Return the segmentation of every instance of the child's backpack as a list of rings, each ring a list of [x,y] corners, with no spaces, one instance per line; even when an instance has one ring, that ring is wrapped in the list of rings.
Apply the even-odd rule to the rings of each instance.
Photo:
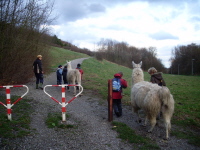
[[[121,82],[119,78],[116,78],[112,79],[112,82],[113,92],[117,92],[121,90]]]

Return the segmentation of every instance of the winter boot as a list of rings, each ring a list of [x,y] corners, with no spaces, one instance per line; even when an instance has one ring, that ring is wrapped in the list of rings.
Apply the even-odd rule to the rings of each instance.
[[[40,83],[40,87],[43,91],[43,83]]]
[[[38,89],[38,84],[36,84],[36,89]]]

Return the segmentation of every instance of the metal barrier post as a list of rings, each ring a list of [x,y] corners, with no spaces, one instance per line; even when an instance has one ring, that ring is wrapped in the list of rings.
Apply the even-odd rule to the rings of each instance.
[[[66,112],[65,101],[66,103],[65,93],[66,89],[65,91],[65,86],[62,86],[62,121],[66,121]]]
[[[5,107],[7,108],[7,112],[8,120],[10,120],[11,122],[12,118],[12,111],[11,107],[12,107],[18,102],[28,93],[29,89],[26,85],[9,85],[7,86],[0,86],[0,88],[6,88],[6,106],[4,103],[0,102],[0,104],[1,104]],[[27,91],[19,98],[12,104],[11,103],[10,88],[11,87],[26,87],[27,89]]]
[[[83,87],[80,85],[63,84],[61,85],[46,85],[44,88],[44,93],[48,95],[49,97],[62,106],[62,121],[66,121],[66,106],[70,103],[76,98],[83,92]],[[53,87],[57,87],[61,86],[62,88],[62,103],[57,100],[51,96],[51,95],[46,92],[46,87],[47,87],[49,86]],[[80,86],[78,87],[82,89],[81,90],[79,93],[66,103],[66,98],[65,93],[66,89],[64,88],[67,86]]]
[[[109,122],[113,121],[113,107],[112,92],[112,80],[109,79],[108,82],[108,120]]]

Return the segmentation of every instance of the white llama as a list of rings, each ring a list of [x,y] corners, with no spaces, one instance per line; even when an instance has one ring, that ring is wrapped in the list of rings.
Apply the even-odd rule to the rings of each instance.
[[[138,64],[136,64],[132,61],[133,68],[132,77],[131,101],[131,104],[134,111],[137,115],[137,119],[138,123],[140,121],[140,117],[138,111],[138,110],[142,109],[144,111],[145,115],[145,120],[144,125],[146,126],[148,119],[150,122],[151,126],[148,132],[152,132],[153,129],[156,123],[156,118],[159,113],[162,112],[163,118],[165,124],[166,130],[166,137],[164,138],[168,139],[169,137],[169,132],[171,128],[171,118],[173,114],[174,110],[174,101],[173,97],[170,93],[169,89],[166,87],[162,86],[162,87],[152,83],[145,81],[144,80],[144,76],[143,72],[141,68],[142,62]]]
[[[75,85],[76,84],[81,85],[81,75],[78,69],[72,69],[71,65],[71,61],[67,61],[67,67],[68,71],[67,74],[67,78],[68,84],[72,84]],[[76,95],[76,88],[74,85],[74,95]],[[79,93],[80,91],[80,86],[79,88]]]

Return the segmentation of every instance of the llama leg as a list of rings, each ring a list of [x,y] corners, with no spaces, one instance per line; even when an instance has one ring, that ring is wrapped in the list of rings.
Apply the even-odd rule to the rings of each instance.
[[[153,129],[156,123],[156,115],[155,117],[150,119],[150,122],[151,126],[149,130],[148,131],[148,132],[152,132]]]
[[[169,133],[171,129],[171,124],[169,119],[165,119],[165,125],[166,131],[166,135],[165,139],[168,140],[169,138]]]
[[[148,121],[147,115],[145,115],[145,121],[143,125],[144,126],[148,125],[147,124],[147,120]]]
[[[74,86],[74,97],[76,94],[76,86]]]
[[[76,95],[76,86],[74,86],[74,95]],[[75,85],[76,84],[74,79],[73,81],[73,85]]]
[[[133,108],[133,111],[136,113],[137,119],[136,121],[139,123],[141,123],[141,120],[139,112],[137,108]]]

